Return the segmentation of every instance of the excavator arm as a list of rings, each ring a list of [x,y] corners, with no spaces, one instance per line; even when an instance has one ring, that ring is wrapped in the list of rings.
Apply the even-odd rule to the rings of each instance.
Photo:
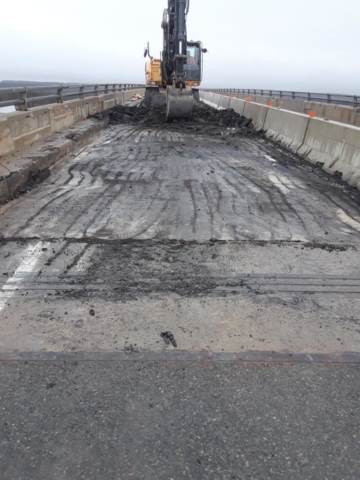
[[[164,33],[163,60],[163,74],[168,85],[174,85],[178,88],[186,88],[186,78],[184,65],[187,63],[187,46],[186,23],[186,18],[189,8],[189,0],[168,0],[168,8],[164,10],[162,26]]]
[[[167,101],[166,116],[168,120],[180,118],[190,118],[192,114],[194,99],[191,89],[186,89],[186,75],[184,67],[187,61],[186,49],[187,45],[186,28],[187,0],[168,0],[168,8],[164,13],[164,18],[162,26],[164,31],[163,70],[163,75],[166,80],[167,86]]]
[[[187,16],[189,12],[190,0],[168,0],[168,7],[164,10],[162,22],[161,26],[163,30],[163,48],[161,60],[154,60],[149,54],[149,46],[144,53],[150,57],[150,63],[147,69],[147,85],[157,85],[161,84],[166,91],[166,116],[168,120],[180,118],[191,118],[194,102],[194,94],[193,87],[199,87],[202,77],[202,54],[207,50],[202,48],[202,42],[188,42],[187,37]],[[160,62],[161,81],[158,82],[156,76],[156,62]]]

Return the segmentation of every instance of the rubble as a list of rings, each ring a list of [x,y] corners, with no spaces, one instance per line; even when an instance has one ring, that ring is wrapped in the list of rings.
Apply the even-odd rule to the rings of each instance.
[[[169,130],[188,130],[205,131],[206,133],[221,134],[221,132],[232,133],[243,133],[247,134],[251,133],[258,134],[253,127],[252,120],[238,114],[233,109],[217,110],[212,108],[201,102],[196,103],[193,110],[193,115],[191,119],[174,120],[167,123],[165,113],[166,105],[156,105],[146,106],[143,101],[141,104],[136,106],[120,105],[114,107],[109,113],[110,124],[118,124],[129,123],[149,127],[158,127]]]

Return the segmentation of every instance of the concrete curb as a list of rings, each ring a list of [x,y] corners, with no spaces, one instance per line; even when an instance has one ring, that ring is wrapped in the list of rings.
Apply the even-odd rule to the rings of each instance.
[[[59,161],[64,159],[70,154],[86,146],[95,135],[108,126],[109,119],[106,115],[103,119],[91,122],[87,121],[77,124],[79,133],[76,135],[76,139],[72,140],[66,137],[67,132],[63,132],[63,138],[59,139],[56,146],[35,156],[31,156],[31,161],[15,172],[13,172],[7,177],[0,181],[0,203],[6,203],[20,194],[26,192],[18,192],[23,188],[25,188],[31,177],[35,172],[42,172],[52,166]],[[85,123],[89,123],[89,125],[81,125]]]

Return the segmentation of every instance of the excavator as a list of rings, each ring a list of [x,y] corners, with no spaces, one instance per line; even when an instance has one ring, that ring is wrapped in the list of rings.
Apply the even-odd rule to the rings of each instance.
[[[144,57],[149,57],[146,66],[146,97],[153,104],[166,103],[166,118],[169,122],[174,119],[191,119],[195,99],[199,97],[198,87],[200,87],[202,79],[203,53],[207,52],[200,41],[188,41],[186,23],[190,5],[190,0],[168,0],[168,6],[164,11],[161,26],[163,30],[163,50],[158,60],[151,56],[149,45],[145,48]]]

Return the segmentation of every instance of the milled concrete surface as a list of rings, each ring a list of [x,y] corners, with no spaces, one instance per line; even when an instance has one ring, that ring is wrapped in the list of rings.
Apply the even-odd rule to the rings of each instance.
[[[115,125],[100,134],[80,154],[57,166],[41,186],[0,208],[0,348],[1,406],[5,415],[0,465],[6,479],[120,479],[237,478],[242,479],[359,478],[357,423],[359,393],[360,333],[360,208],[351,190],[298,161],[261,137],[211,134],[205,129]],[[178,347],[166,344],[160,333],[172,331]],[[81,363],[69,363],[77,354]]]

